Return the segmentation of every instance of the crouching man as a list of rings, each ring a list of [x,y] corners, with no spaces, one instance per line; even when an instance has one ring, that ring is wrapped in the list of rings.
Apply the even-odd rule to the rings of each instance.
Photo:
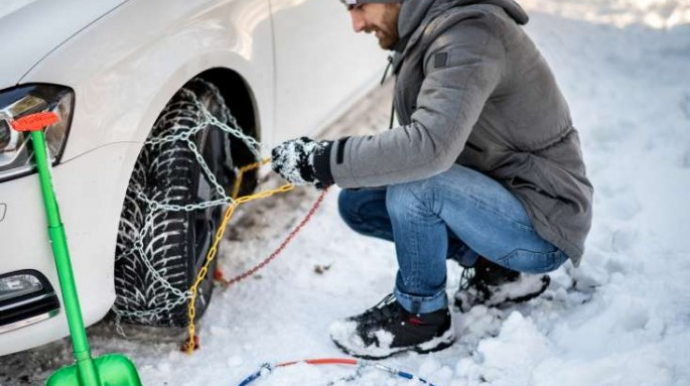
[[[550,281],[545,273],[556,269],[569,259],[577,266],[583,254],[584,242],[591,225],[593,189],[586,176],[577,130],[572,125],[569,109],[544,58],[521,27],[529,18],[513,0],[345,0],[355,32],[375,33],[381,48],[394,51],[392,65],[396,79],[394,105],[400,126],[373,136],[350,137],[319,142],[304,138],[287,141],[272,150],[272,168],[290,182],[325,186],[336,184],[343,188],[339,198],[340,213],[347,224],[361,234],[394,241],[399,268],[393,293],[363,313],[332,325],[331,339],[348,354],[366,358],[383,358],[402,351],[432,352],[450,346],[454,340],[446,288],[446,258],[456,259],[466,269],[454,302],[464,312],[478,303],[490,306],[527,300],[543,293]]]

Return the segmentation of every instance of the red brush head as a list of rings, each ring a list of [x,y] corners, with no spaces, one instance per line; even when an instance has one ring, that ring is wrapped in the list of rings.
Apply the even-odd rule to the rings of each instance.
[[[25,116],[21,118],[11,122],[11,125],[14,130],[22,132],[33,131],[37,131],[42,129],[47,126],[51,125],[58,122],[59,118],[57,114],[52,112],[42,112]]]

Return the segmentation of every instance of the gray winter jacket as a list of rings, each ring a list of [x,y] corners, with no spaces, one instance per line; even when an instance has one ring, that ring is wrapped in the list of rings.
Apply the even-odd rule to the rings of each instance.
[[[528,211],[537,232],[568,255],[577,267],[583,254],[585,238],[591,226],[593,188],[586,176],[578,134],[572,123],[568,107],[545,60],[520,26],[529,20],[525,13],[513,0],[408,0],[403,2],[398,27],[401,38],[393,62],[396,79],[394,105],[401,126],[373,136],[350,137],[335,142],[315,165],[317,175],[326,173],[340,186],[346,188],[382,186],[424,179],[448,170],[455,162],[479,171],[498,181],[518,197]]]

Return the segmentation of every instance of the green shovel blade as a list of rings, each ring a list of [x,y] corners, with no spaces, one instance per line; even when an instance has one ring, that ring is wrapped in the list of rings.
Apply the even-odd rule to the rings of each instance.
[[[100,386],[142,386],[137,370],[134,365],[128,358],[123,355],[117,354],[108,354],[94,359],[93,362],[96,368],[96,374],[100,382]],[[46,381],[46,386],[79,386],[87,384],[88,381],[82,378],[90,371],[81,371],[80,363],[70,366],[66,366],[52,374],[50,378]]]

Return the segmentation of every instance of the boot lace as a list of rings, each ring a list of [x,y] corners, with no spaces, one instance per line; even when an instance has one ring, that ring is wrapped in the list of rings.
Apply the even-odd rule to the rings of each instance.
[[[379,324],[381,323],[399,319],[402,313],[402,309],[397,302],[395,295],[391,293],[385,297],[378,303],[367,311],[370,317],[370,323]]]
[[[469,267],[471,268],[465,268],[462,272],[460,280],[460,284],[459,289],[465,291],[474,286],[477,280],[476,276],[476,269]]]

